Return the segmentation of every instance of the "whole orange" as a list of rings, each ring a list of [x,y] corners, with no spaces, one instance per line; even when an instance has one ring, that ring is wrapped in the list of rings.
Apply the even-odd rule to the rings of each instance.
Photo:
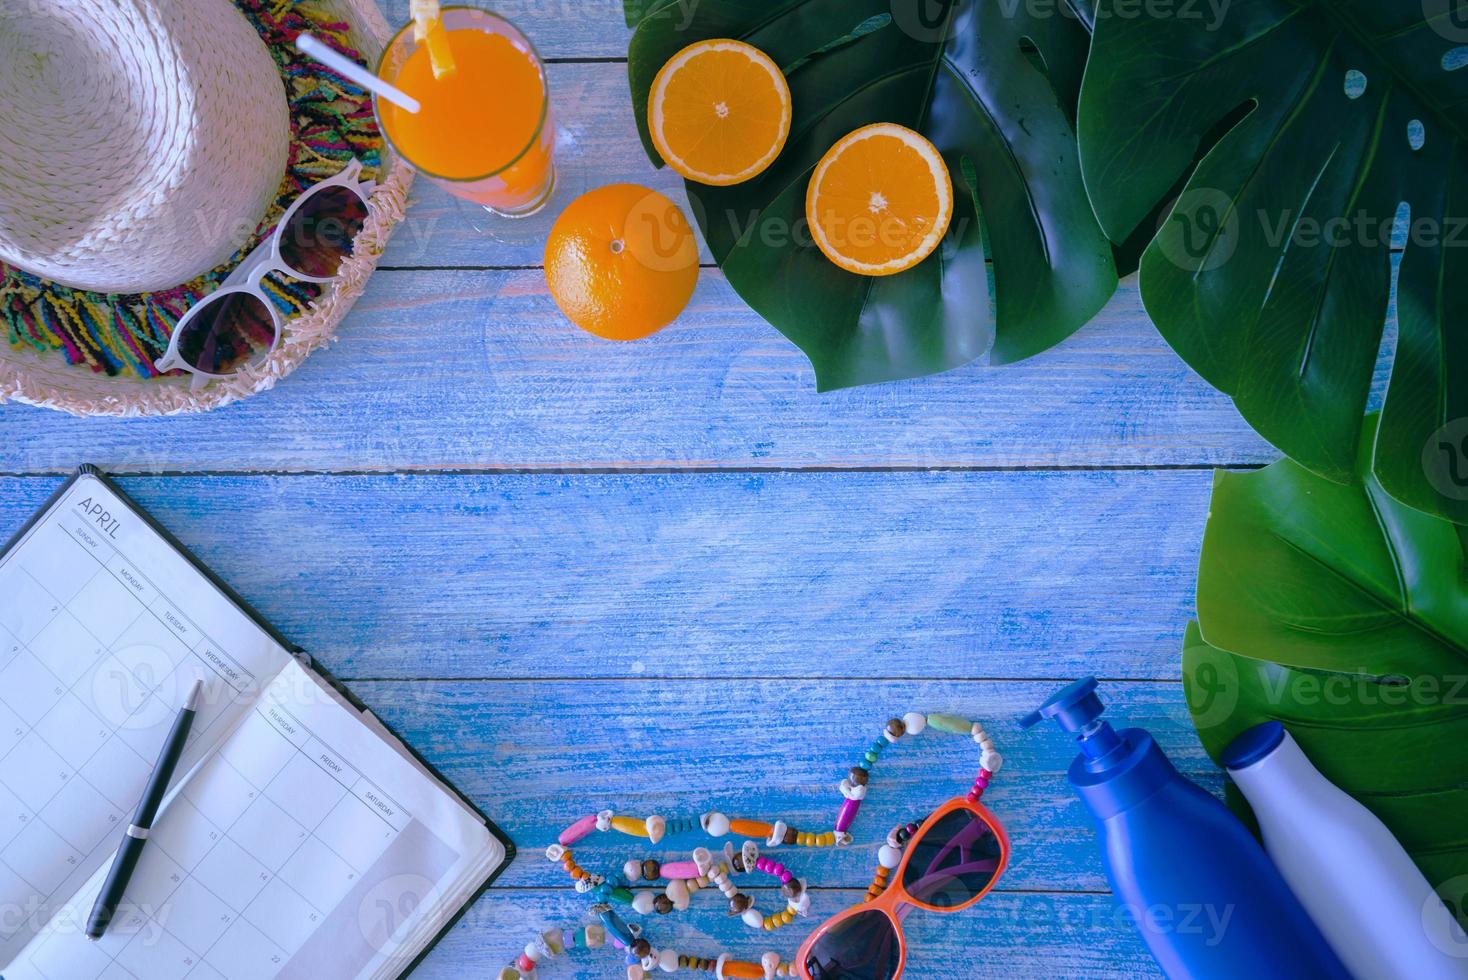
[[[648,336],[674,321],[690,301],[698,276],[698,253],[693,231],[678,206],[662,194],[635,184],[614,184],[588,192],[571,203],[556,220],[547,242],[544,264],[548,286],[557,305],[572,322],[594,335],[613,340],[634,340]]]

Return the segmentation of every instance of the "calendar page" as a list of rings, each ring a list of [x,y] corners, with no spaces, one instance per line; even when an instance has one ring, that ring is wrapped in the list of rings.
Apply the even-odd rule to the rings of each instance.
[[[176,783],[215,747],[292,657],[96,477],[81,476],[0,561],[0,965],[7,963],[115,850],[180,707],[196,678],[206,684]]]
[[[293,662],[282,671],[219,750],[182,784],[157,821],[117,918],[99,942],[87,941],[81,931],[106,871],[100,869],[5,973],[7,980],[177,980],[183,978],[250,980],[393,976],[427,937],[434,935],[504,851],[469,810],[429,779]]]

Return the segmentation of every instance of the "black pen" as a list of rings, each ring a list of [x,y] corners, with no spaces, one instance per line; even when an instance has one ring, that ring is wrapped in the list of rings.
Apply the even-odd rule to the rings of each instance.
[[[204,682],[196,681],[163,746],[159,758],[134,815],[131,825],[126,830],[119,849],[88,920],[85,934],[89,940],[96,941],[103,936],[118,907],[143,850],[153,822],[181,756],[199,703]]]

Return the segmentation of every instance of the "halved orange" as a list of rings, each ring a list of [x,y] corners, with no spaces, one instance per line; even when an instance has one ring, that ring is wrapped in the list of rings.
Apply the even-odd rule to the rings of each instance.
[[[894,123],[878,123],[855,130],[833,146],[818,164],[807,189],[806,214],[815,243],[830,260],[847,271],[868,276],[892,275],[910,269],[926,259],[940,244],[950,225],[953,211],[953,190],[949,171],[939,151],[921,134]]]
[[[668,165],[687,180],[722,187],[747,181],[766,170],[779,155],[789,135],[792,113],[790,90],[781,70],[767,55],[747,43],[730,39],[712,39],[692,44],[675,55],[658,73],[649,94],[649,127],[654,144]]]

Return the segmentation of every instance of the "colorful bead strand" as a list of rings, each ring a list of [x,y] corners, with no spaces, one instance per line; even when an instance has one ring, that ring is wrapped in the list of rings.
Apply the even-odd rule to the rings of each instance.
[[[703,814],[696,818],[685,817],[669,819],[655,814],[644,819],[616,814],[609,810],[579,818],[559,835],[557,842],[566,847],[575,844],[596,832],[617,832],[630,836],[649,839],[653,844],[659,843],[667,836],[699,831],[716,838],[732,835],[764,841],[769,847],[788,846],[817,847],[845,846],[850,843],[850,836],[833,832],[818,833],[802,831],[783,820],[767,821],[729,817],[716,811]]]
[[[874,874],[872,882],[867,891],[865,901],[869,902],[875,900],[886,890],[891,870],[879,864]]]
[[[888,834],[886,842],[878,854],[878,867],[874,873],[873,882],[868,888],[865,901],[870,902],[879,897],[888,887],[892,873],[900,864],[906,844],[920,828],[922,821],[917,821],[898,827]]]
[[[981,747],[981,788],[976,780],[979,795],[1002,764],[1002,758],[995,749],[993,742],[981,725],[956,716],[938,713],[926,714],[911,712],[900,718],[888,719],[881,734],[863,754],[839,785],[843,798],[835,823],[835,834],[845,835],[855,820],[868,790],[872,768],[881,757],[887,746],[895,743],[907,735],[920,734],[929,728],[947,733],[970,736]]]
[[[643,980],[651,970],[672,973],[682,969],[711,973],[719,980],[773,980],[797,975],[796,967],[770,951],[757,963],[733,959],[727,954],[711,959],[652,946],[637,926],[623,921],[613,909],[614,903],[644,915],[684,911],[697,891],[716,887],[728,903],[728,912],[753,929],[774,932],[809,912],[809,886],[783,863],[760,853],[760,840],[770,847],[842,847],[851,843],[850,829],[868,792],[872,769],[890,744],[928,729],[969,736],[981,747],[980,769],[966,798],[977,803],[1003,762],[983,727],[953,715],[912,713],[887,721],[880,735],[864,752],[839,785],[843,799],[833,831],[804,832],[781,820],[769,821],[729,817],[715,810],[695,818],[633,817],[606,810],[575,820],[546,851],[547,857],[562,866],[580,891],[595,901],[590,910],[600,923],[577,930],[551,930],[533,940],[512,966],[502,969],[497,980],[534,980],[538,964],[572,950],[607,945],[623,952],[628,980]],[[586,870],[579,865],[568,848],[596,832],[614,832],[658,844],[666,835],[690,833],[696,830],[716,839],[732,835],[747,838],[739,849],[727,842],[718,856],[704,846],[694,850],[691,859],[663,862],[650,857],[625,861],[621,882]],[[885,892],[910,840],[924,822],[920,820],[893,828],[878,853],[878,865],[865,899],[872,902]],[[736,887],[732,876],[757,871],[777,878],[787,907],[767,916],[756,909],[753,898]],[[632,886],[653,882],[664,883],[661,893]]]

